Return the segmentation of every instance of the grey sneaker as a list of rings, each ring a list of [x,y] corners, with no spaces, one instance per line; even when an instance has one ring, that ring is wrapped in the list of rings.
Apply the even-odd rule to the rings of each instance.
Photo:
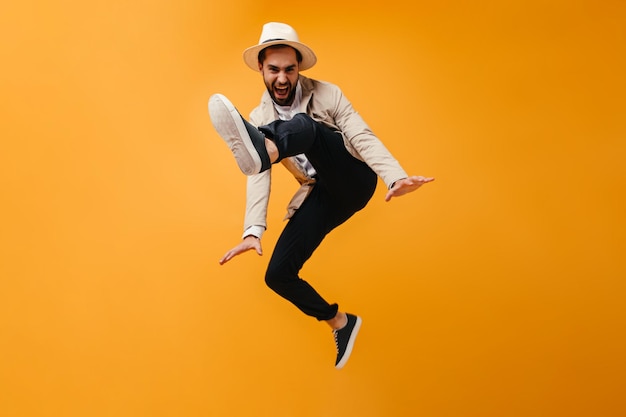
[[[348,322],[347,322],[346,326],[338,330],[333,330],[333,332],[337,349],[337,356],[335,366],[336,369],[341,369],[347,362],[352,352],[357,334],[360,329],[362,321],[360,317],[347,313]]]
[[[213,125],[217,132],[227,144],[234,155],[238,165],[242,172],[246,175],[253,175],[268,169],[271,166],[270,159],[265,146],[265,136],[255,127],[245,120],[231,102],[224,96],[220,94],[215,94],[210,97],[208,107],[211,120]]]

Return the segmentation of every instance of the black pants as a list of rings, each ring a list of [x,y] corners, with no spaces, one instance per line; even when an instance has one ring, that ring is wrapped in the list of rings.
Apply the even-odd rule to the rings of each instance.
[[[365,163],[355,158],[346,150],[341,134],[333,131],[321,124],[314,121],[304,113],[299,113],[290,121],[278,121],[258,128],[278,145],[280,159],[304,153],[317,172],[317,181],[309,195],[287,224],[278,240],[268,266],[265,278],[267,285],[277,293],[291,302],[303,312],[320,320],[328,320],[333,318],[338,310],[338,304],[330,304],[308,283],[299,277],[299,272],[304,264],[308,260],[327,234],[365,206],[371,198],[376,188],[377,176]]]

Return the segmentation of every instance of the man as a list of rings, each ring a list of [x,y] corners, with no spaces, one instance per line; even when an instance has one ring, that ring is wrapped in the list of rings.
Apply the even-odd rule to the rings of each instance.
[[[214,127],[231,149],[243,173],[248,175],[246,215],[242,242],[225,254],[220,260],[221,265],[249,249],[262,255],[261,238],[267,226],[266,218],[270,189],[271,165],[280,161],[302,185],[288,206],[289,220],[277,242],[265,275],[267,285],[306,314],[328,323],[333,330],[337,351],[335,368],[341,369],[350,357],[361,322],[361,317],[340,311],[337,304],[330,304],[316,292],[314,288],[298,276],[299,271],[328,233],[366,205],[374,193],[379,175],[389,188],[385,200],[411,192],[434,179],[408,175],[353,108],[337,86],[303,77],[300,73],[316,64],[316,56],[308,46],[300,42],[295,30],[286,24],[272,22],[264,25],[259,44],[246,49],[243,58],[248,66],[262,75],[266,88],[259,106],[252,111],[249,123],[226,97],[216,93],[209,99],[209,111]]]

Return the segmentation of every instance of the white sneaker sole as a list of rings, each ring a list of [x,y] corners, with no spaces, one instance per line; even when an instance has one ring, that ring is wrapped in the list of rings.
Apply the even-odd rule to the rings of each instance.
[[[224,96],[220,94],[215,94],[210,97],[208,105],[208,109],[211,120],[214,127],[217,132],[227,144],[234,156],[241,171],[246,175],[252,175],[261,171],[262,163],[259,155],[251,140],[247,130],[239,113],[233,104]]]
[[[342,369],[345,365],[350,357],[353,349],[356,338],[361,326],[362,322],[361,318],[358,316],[356,316],[356,322],[353,330],[351,334],[347,345],[346,350],[342,358],[335,367],[337,369]]]

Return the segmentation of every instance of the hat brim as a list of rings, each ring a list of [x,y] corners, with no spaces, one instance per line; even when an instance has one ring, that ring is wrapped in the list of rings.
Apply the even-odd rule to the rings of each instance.
[[[299,70],[303,71],[314,66],[317,60],[316,56],[312,50],[307,46],[298,42],[286,40],[274,40],[247,48],[243,53],[243,58],[246,65],[255,71],[259,71],[258,62],[258,53],[262,50],[273,45],[287,45],[292,47],[300,52],[302,56],[302,60],[299,65]]]

